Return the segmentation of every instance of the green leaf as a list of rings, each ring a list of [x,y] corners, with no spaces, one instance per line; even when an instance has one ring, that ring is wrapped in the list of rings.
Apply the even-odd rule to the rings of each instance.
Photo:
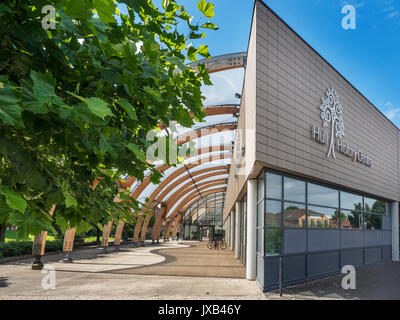
[[[196,49],[192,46],[191,45],[188,49],[187,47],[187,55],[189,60],[193,61],[197,61],[198,59],[197,60],[198,49]]]
[[[70,226],[69,226],[68,222],[62,215],[58,214],[56,214],[55,217],[56,224],[60,227],[62,233],[63,233],[67,230],[68,230]]]
[[[107,24],[114,23],[116,22],[115,18],[113,15],[117,13],[117,7],[113,0],[92,0],[95,8],[100,18],[103,22]]]
[[[215,30],[218,30],[219,28],[216,24],[209,22],[204,23],[201,27],[203,28]]]
[[[197,7],[207,18],[211,18],[215,15],[214,10],[214,4],[210,3],[207,3],[206,0],[201,0],[197,3]]]
[[[130,143],[127,146],[128,149],[132,151],[139,160],[143,162],[146,162],[146,158],[144,154],[144,152],[142,152],[136,144]]]
[[[11,208],[19,211],[23,213],[26,209],[27,203],[24,198],[22,198],[19,194],[5,186],[0,186],[0,193],[1,193],[6,197],[6,201],[7,205]]]
[[[201,45],[200,47],[199,45],[198,51],[200,55],[207,59],[211,58],[211,57],[208,51],[208,46],[206,45]]]
[[[74,197],[69,193],[65,191],[63,191],[63,194],[65,198],[65,204],[67,208],[71,207],[76,207],[78,203],[77,202],[76,198]]]
[[[79,224],[76,227],[76,233],[79,234],[81,233],[90,231],[92,229],[92,225],[87,222],[83,220],[80,220]]]
[[[5,77],[0,77],[0,118],[5,124],[23,126],[23,123],[21,117],[22,108],[19,105],[20,99],[17,90],[12,86],[8,82]]]
[[[191,127],[193,124],[193,119],[192,119],[188,110],[183,108],[178,108],[176,114],[176,118],[180,124],[186,127]]]
[[[33,82],[33,93],[35,97],[43,103],[50,104],[54,101],[55,97],[55,87],[56,81],[53,77],[49,71],[45,74],[34,71],[31,71],[30,76]]]
[[[199,34],[192,31],[191,33],[190,31],[189,38],[190,39],[196,39],[203,38],[207,35],[205,33],[201,33]]]
[[[210,76],[207,69],[206,68],[204,64],[198,64],[198,66],[197,66],[201,76],[202,76],[203,81],[205,85],[212,85],[212,83],[210,79]]]
[[[92,7],[90,0],[71,0],[67,1],[62,1],[62,7],[65,13],[69,16],[76,19],[87,19],[91,17],[92,16],[91,5]]]
[[[137,117],[134,107],[126,100],[126,99],[122,98],[117,100],[118,103],[127,113],[129,117],[133,120],[138,120]]]
[[[111,28],[102,22],[100,19],[95,19],[93,18],[88,21],[92,23],[93,29],[100,42],[105,43],[108,41],[107,31],[111,30]]]
[[[6,14],[7,13],[12,13],[12,11],[10,7],[5,5],[6,4],[0,3],[0,16],[2,16]]]
[[[27,239],[30,234],[35,235],[39,234],[41,231],[46,230],[57,233],[56,231],[51,225],[51,223],[47,217],[38,211],[32,212],[29,207],[24,213],[16,212],[9,216],[8,223],[13,225],[18,226],[16,234],[18,239],[16,240]]]
[[[91,112],[104,120],[105,116],[113,116],[113,114],[108,106],[108,104],[102,100],[98,98],[88,98],[87,100],[87,104]]]
[[[154,64],[156,64],[159,62],[159,58],[161,54],[160,49],[160,45],[154,40],[150,38],[143,40],[142,50],[149,58],[150,62]]]
[[[26,109],[34,113],[39,114],[44,114],[48,113],[48,109],[45,104],[37,98],[34,94],[33,90],[33,86],[31,82],[25,79],[24,79],[20,82],[22,86],[22,104],[25,108]]]
[[[182,62],[184,61],[174,56],[170,57],[171,56],[167,56],[166,59],[168,62],[174,65],[177,65],[178,67],[181,71],[186,71],[190,69],[190,68]]]
[[[144,89],[144,91],[151,95],[156,101],[160,102],[164,101],[163,100],[159,92],[153,88],[148,86],[145,86]]]
[[[170,0],[163,0],[162,2],[162,6],[164,10],[166,10],[170,2]]]

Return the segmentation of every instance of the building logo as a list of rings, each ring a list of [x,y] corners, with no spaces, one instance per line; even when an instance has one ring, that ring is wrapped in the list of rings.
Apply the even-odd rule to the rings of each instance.
[[[353,148],[346,144],[343,139],[344,135],[343,107],[340,102],[339,96],[334,87],[326,89],[326,96],[321,98],[322,103],[319,107],[321,114],[321,118],[323,121],[323,128],[313,125],[312,128],[312,138],[316,141],[322,144],[329,144],[327,159],[331,156],[336,159],[335,150],[350,158],[367,166],[371,167],[373,163],[372,159],[364,154],[361,150]],[[324,128],[329,127],[329,136],[324,130]]]
[[[318,107],[321,111],[321,117],[323,121],[323,126],[325,129],[330,123],[330,142],[327,157],[331,155],[336,158],[334,145],[335,137],[340,139],[340,138],[344,137],[344,124],[342,114],[343,116],[343,108],[339,101],[339,97],[334,87],[327,89],[325,98],[321,98],[322,104]]]

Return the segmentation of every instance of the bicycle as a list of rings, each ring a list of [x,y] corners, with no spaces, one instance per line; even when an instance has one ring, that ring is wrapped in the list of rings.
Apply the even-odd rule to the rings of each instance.
[[[207,248],[210,249],[217,249],[216,247],[217,245],[215,241],[213,240],[212,240],[207,244]]]
[[[227,247],[227,242],[226,244],[225,240],[219,240],[219,245],[221,249],[225,250]]]
[[[220,249],[225,250],[227,247],[227,245],[225,241],[223,240],[211,240],[207,245],[208,249],[213,249],[217,250]]]

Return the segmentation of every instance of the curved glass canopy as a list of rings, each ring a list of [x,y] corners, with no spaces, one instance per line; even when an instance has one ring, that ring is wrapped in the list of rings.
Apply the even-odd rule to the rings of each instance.
[[[153,162],[163,174],[160,184],[156,185],[151,183],[149,179],[149,172],[145,173],[146,178],[141,182],[133,178],[129,186],[132,196],[141,202],[148,201],[147,205],[153,208],[154,213],[159,212],[156,218],[168,233],[178,223],[184,226],[192,225],[199,226],[211,225],[216,228],[222,229],[222,214],[235,134],[240,100],[236,94],[241,94],[244,74],[245,52],[217,57],[203,61],[209,70],[213,86],[202,86],[202,93],[205,98],[204,102],[206,115],[203,122],[197,122],[189,128],[173,124],[173,128],[166,128],[160,131],[156,136],[172,135],[177,138],[178,144],[189,149],[190,153],[185,154],[181,162],[174,166],[167,166],[160,160]],[[202,229],[196,232],[201,233]]]

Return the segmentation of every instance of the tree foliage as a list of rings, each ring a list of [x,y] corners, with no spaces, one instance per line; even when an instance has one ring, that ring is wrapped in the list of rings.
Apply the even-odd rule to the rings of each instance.
[[[218,29],[213,23],[193,24],[191,15],[174,0],[163,0],[160,9],[150,0],[15,0],[0,3],[0,220],[18,226],[18,235],[21,239],[29,234],[37,234],[42,230],[54,231],[49,213],[52,204],[57,204],[56,221],[62,228],[87,225],[101,223],[111,219],[133,221],[129,208],[138,209],[138,201],[130,198],[128,193],[119,191],[116,181],[122,176],[130,175],[142,180],[147,169],[152,173],[152,182],[161,178],[151,163],[146,162],[146,132],[157,127],[159,120],[166,124],[173,120],[185,126],[191,126],[194,120],[200,120],[204,117],[200,86],[211,82],[203,65],[194,70],[184,65],[185,59],[196,60],[198,56],[209,58],[208,47],[203,45],[196,48],[189,40],[205,37],[201,30]],[[55,29],[44,29],[42,7],[50,4],[56,8]],[[197,6],[206,19],[214,16],[212,3],[201,0]],[[190,31],[188,37],[178,32],[177,25],[183,21]],[[90,187],[97,178],[99,182],[95,190]],[[113,202],[116,196],[129,201]],[[124,15],[117,8],[126,7]]]

